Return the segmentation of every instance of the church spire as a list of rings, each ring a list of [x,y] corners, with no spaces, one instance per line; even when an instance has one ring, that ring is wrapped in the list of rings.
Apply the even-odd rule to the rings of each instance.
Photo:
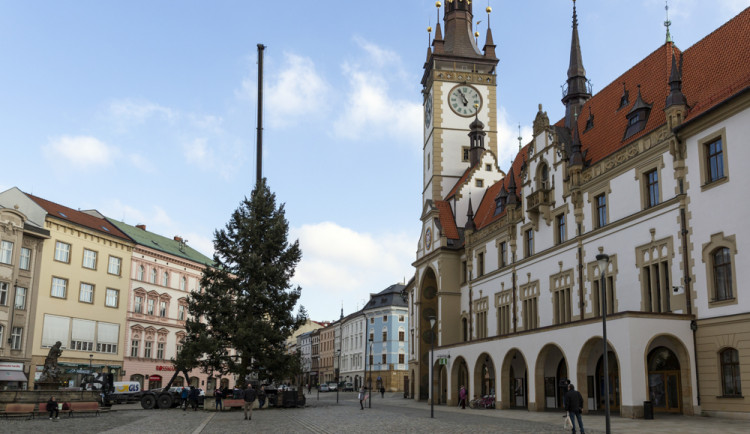
[[[577,12],[575,4],[575,0],[573,0],[573,25],[569,67],[567,73],[566,89],[562,101],[566,108],[565,126],[571,128],[574,115],[580,112],[580,108],[591,98],[590,90],[586,76],[586,72],[583,64],[578,31],[578,25]]]
[[[472,203],[470,193],[469,195],[469,199],[467,215],[467,221],[465,227],[466,230],[476,230],[476,226],[474,220],[474,215]]]
[[[472,2],[468,0],[446,0],[444,8],[445,38],[445,53],[447,54],[473,58],[480,58],[484,57],[477,46],[474,36],[473,24],[473,9]]]

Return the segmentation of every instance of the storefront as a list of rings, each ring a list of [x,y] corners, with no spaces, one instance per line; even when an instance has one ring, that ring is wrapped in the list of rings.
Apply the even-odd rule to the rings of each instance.
[[[24,368],[24,363],[20,362],[0,362],[0,390],[27,390],[28,379],[25,373],[23,372]]]

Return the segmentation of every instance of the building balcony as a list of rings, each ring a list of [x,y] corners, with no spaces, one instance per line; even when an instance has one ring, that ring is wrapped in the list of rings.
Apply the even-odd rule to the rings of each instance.
[[[537,190],[526,196],[526,211],[534,217],[541,215],[548,221],[550,217],[549,213],[554,204],[554,189],[550,188],[543,188]]]

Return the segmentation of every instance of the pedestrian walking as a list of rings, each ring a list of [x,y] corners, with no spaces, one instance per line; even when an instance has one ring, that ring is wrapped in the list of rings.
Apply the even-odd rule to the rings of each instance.
[[[198,398],[200,393],[199,389],[198,389],[191,385],[188,397],[189,402],[194,411],[197,411],[198,405]]]
[[[384,398],[385,389],[384,386],[381,385],[380,391],[381,395],[381,399],[385,399]]]
[[[259,408],[260,409],[262,409],[266,401],[266,398],[265,387],[263,384],[258,392]]]
[[[244,410],[245,420],[252,420],[252,412],[253,406],[257,396],[256,392],[253,388],[252,384],[248,384],[247,388],[244,393],[244,399],[245,403],[244,406]]]
[[[459,404],[463,410],[466,408],[466,404],[467,392],[465,386],[462,385],[460,388],[459,395]]]
[[[49,419],[51,420],[55,420],[59,419],[59,413],[58,402],[57,402],[55,397],[51,396],[46,405],[46,409],[49,413]]]
[[[215,408],[220,411],[223,410],[223,405],[222,401],[223,395],[221,388],[217,388],[214,393],[215,399]]]
[[[571,420],[572,428],[572,433],[576,434],[575,422],[577,419],[578,426],[581,434],[585,434],[584,427],[583,427],[581,414],[583,403],[582,395],[575,389],[573,384],[568,384],[568,392],[566,393],[564,398],[565,402],[565,407]]]
[[[187,409],[187,405],[188,401],[189,391],[186,387],[182,387],[180,395],[180,407],[183,408],[183,412]]]
[[[362,411],[364,408],[363,402],[365,399],[365,389],[364,384],[360,389],[358,396],[359,401]]]

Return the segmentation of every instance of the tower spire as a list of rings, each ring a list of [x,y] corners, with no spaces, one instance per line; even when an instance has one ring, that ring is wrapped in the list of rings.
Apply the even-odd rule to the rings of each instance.
[[[564,95],[562,101],[566,108],[565,126],[571,128],[574,114],[579,112],[582,107],[591,96],[585,69],[583,65],[581,50],[578,31],[578,21],[575,0],[573,0],[573,13],[572,34],[569,67],[567,73],[567,89],[564,90]]]
[[[668,0],[665,0],[666,22],[665,20],[664,25],[666,28],[666,43],[670,43],[673,42],[670,32],[671,21],[669,20],[669,16],[668,12],[669,8],[668,4]]]

